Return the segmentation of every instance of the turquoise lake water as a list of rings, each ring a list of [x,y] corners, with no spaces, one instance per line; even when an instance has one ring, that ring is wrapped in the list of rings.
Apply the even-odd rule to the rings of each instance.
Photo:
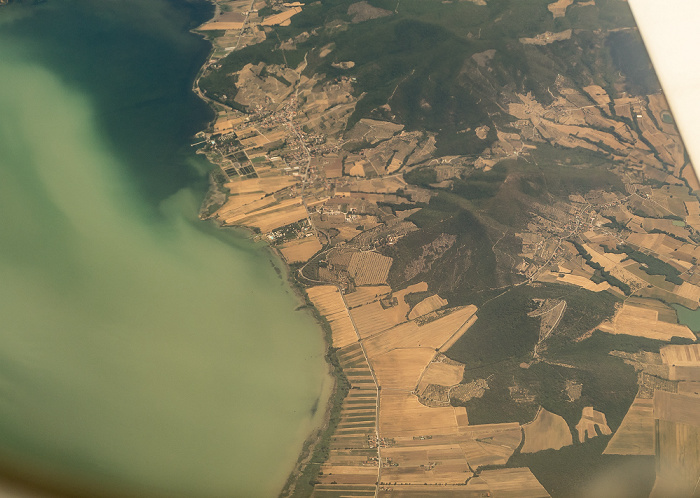
[[[265,247],[195,219],[206,181],[205,166],[189,146],[190,138],[212,117],[209,109],[190,92],[192,80],[208,52],[208,44],[188,31],[191,22],[205,20],[212,10],[206,3],[181,0],[64,0],[0,7],[0,351],[0,462],[25,479],[93,493],[142,496],[274,496],[281,488],[306,437],[318,421],[329,383],[320,328],[307,313],[295,310],[300,303],[279,273],[280,263]]]

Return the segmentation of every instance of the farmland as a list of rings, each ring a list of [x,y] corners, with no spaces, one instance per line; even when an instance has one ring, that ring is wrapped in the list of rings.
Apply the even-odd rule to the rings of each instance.
[[[523,426],[524,431],[525,443],[521,450],[522,453],[532,453],[548,449],[559,449],[564,446],[572,444],[572,439],[570,430],[565,420],[559,416],[543,409],[541,409],[532,423]]]
[[[653,404],[652,399],[636,398],[624,418],[620,427],[615,433],[604,451],[604,454],[635,455],[654,455],[654,429]]]
[[[273,244],[294,270],[292,275],[328,329],[330,362],[343,374],[347,395],[332,416],[323,453],[306,469],[304,491],[319,496],[571,496],[607,470],[625,485],[647,495],[653,483],[653,396],[657,393],[698,393],[693,331],[679,322],[671,303],[695,309],[700,305],[700,199],[690,187],[698,186],[667,103],[656,80],[625,1],[498,0],[459,2],[370,0],[289,4],[259,1],[251,11],[243,2],[218,0],[225,9],[202,31],[211,37],[215,51],[200,80],[200,92],[217,108],[217,118],[204,136],[202,151],[216,167],[203,215],[223,225],[248,227],[252,238]]]
[[[280,246],[280,251],[286,262],[290,264],[295,263],[305,262],[322,249],[322,246],[316,237],[312,237],[310,238],[306,238],[294,240],[286,243]]]
[[[610,435],[611,431],[607,424],[607,422],[604,414],[593,409],[593,407],[584,407],[582,413],[580,422],[576,425],[576,429],[580,443],[584,443],[587,439],[595,437],[598,435]]]
[[[674,337],[680,337],[695,340],[695,335],[688,327],[666,321],[659,320],[659,311],[645,305],[648,301],[641,304],[629,304],[625,303],[613,318],[611,322],[604,323],[599,326],[599,330],[613,334],[623,334],[639,336],[659,340],[669,341]]]

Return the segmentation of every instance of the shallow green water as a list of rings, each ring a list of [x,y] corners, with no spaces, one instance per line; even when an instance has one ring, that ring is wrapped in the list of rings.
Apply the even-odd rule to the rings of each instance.
[[[687,326],[694,332],[700,332],[700,308],[695,310],[691,310],[682,306],[673,303],[672,307],[676,310],[678,317],[678,321],[682,324]]]
[[[196,178],[186,140],[193,126],[200,126],[207,113],[187,96],[156,101],[137,111],[126,97],[123,109],[107,94],[122,91],[105,79],[85,80],[89,70],[114,72],[113,61],[103,57],[95,42],[93,58],[66,64],[49,60],[61,30],[31,37],[31,26],[90,14],[89,1],[0,10],[0,344],[0,457],[33,469],[36,475],[53,471],[75,485],[86,484],[141,495],[160,493],[167,496],[273,496],[281,487],[313,422],[312,410],[326,383],[321,332],[309,315],[295,310],[299,303],[275,270],[268,251],[239,236],[223,235],[195,218],[202,191],[182,188]],[[185,50],[188,38],[173,20],[183,13],[170,2],[154,1],[149,36],[166,40],[175,32]],[[107,29],[96,16],[91,22],[116,37],[132,2],[99,2]],[[197,116],[187,125],[169,122],[156,132],[138,116],[160,111],[167,117]],[[132,100],[144,103],[143,87],[132,88]],[[160,91],[158,77],[151,75],[148,85],[155,95]],[[79,54],[89,54],[92,30]],[[158,72],[166,83],[169,69]],[[125,71],[138,71],[123,60]]]

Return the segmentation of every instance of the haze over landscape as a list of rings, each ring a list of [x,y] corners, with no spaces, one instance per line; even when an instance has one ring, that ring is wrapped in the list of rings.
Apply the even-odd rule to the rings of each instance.
[[[60,496],[421,497],[506,497],[691,496],[700,476],[700,189],[690,158],[700,165],[700,65],[695,64],[700,8],[694,1],[614,0],[327,0],[305,3],[276,0],[75,0],[38,2],[13,0],[0,7],[0,271],[0,475]]]
[[[133,178],[140,169],[155,172],[158,166],[136,159],[130,164],[99,121],[122,119],[137,132],[129,138],[129,148],[150,148],[151,134],[133,110],[160,93],[177,93],[172,82],[149,79],[150,95],[140,90],[105,115],[107,95],[121,91],[106,79],[112,61],[95,57],[99,44],[74,52],[81,57],[62,72],[43,63],[41,51],[51,51],[50,44],[84,44],[91,30],[76,30],[65,39],[66,19],[77,16],[92,20],[107,53],[122,48],[108,37],[128,35],[129,15],[138,14],[149,30],[159,26],[170,35],[150,35],[163,46],[157,56],[183,72],[192,62],[167,45],[200,42],[172,20],[163,20],[137,2],[112,8],[115,19],[100,19],[100,8],[81,2],[71,5],[17,6],[17,26],[5,18],[0,29],[0,221],[4,235],[0,239],[0,304],[2,403],[0,410],[1,459],[24,477],[28,467],[39,475],[49,472],[48,486],[106,489],[117,495],[222,496],[236,488],[243,494],[273,496],[282,486],[314,422],[312,408],[323,411],[325,372],[322,335],[310,315],[294,309],[301,303],[285,285],[281,263],[261,247],[240,236],[223,234],[196,218],[202,190],[183,188],[156,204],[141,193],[145,178]],[[190,99],[147,104],[141,112],[191,119]],[[159,148],[185,148],[184,161],[194,161],[194,156],[167,125],[160,124]],[[122,71],[141,71],[138,53],[121,58]],[[30,32],[47,21],[54,25],[35,38]],[[171,164],[159,165],[174,176],[178,174]],[[165,4],[160,7],[173,16],[179,12]],[[189,81],[182,81],[182,90],[189,93]]]
[[[630,4],[649,53],[666,95],[672,108],[673,113],[697,173],[700,163],[700,68],[697,62],[697,48],[700,44],[700,32],[697,28],[697,21],[700,17],[700,4],[693,0],[675,0],[671,2],[663,2],[652,0],[630,0]]]

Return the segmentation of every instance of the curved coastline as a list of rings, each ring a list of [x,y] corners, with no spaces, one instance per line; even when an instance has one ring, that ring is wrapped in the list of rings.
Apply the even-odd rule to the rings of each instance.
[[[181,242],[177,237],[182,234],[181,228],[186,225],[196,228],[199,227],[198,232],[203,232],[199,234],[189,228],[186,235],[191,235],[191,240],[195,241],[200,241],[199,245],[202,246],[201,241],[207,238],[212,239],[212,237],[208,237],[205,232],[210,235],[214,234],[214,237],[220,240],[219,242],[229,239],[228,241],[239,239],[244,247],[243,249],[251,249],[259,254],[255,259],[259,262],[262,261],[262,265],[257,264],[256,267],[260,266],[259,270],[254,276],[259,279],[261,276],[266,278],[271,276],[273,278],[266,280],[260,280],[268,285],[278,286],[276,290],[274,287],[270,289],[270,294],[281,295],[289,305],[289,312],[286,307],[283,308],[286,313],[292,313],[295,308],[298,308],[299,300],[297,297],[292,295],[292,290],[287,291],[286,283],[282,281],[287,277],[282,270],[281,262],[272,255],[274,251],[270,251],[270,258],[266,252],[261,252],[261,248],[259,244],[251,244],[245,240],[245,236],[241,232],[243,231],[238,229],[236,235],[231,237],[230,231],[218,231],[219,235],[215,234],[217,231],[212,224],[202,224],[196,220],[196,210],[199,204],[199,191],[193,188],[185,192],[178,193],[177,198],[168,201],[160,206],[164,212],[162,218],[152,220],[145,214],[133,220],[134,222],[127,225],[125,220],[124,223],[125,225],[124,230],[128,229],[130,230],[135,226],[139,229],[138,236],[151,237],[147,240],[155,239],[159,236],[169,244],[165,251],[165,256],[170,257],[169,261],[179,255],[177,245],[172,242]],[[283,427],[291,426],[291,430],[286,429],[293,439],[292,444],[287,443],[285,438],[278,439],[279,443],[275,446],[276,438],[272,438],[273,444],[271,447],[272,453],[277,452],[278,454],[277,458],[268,459],[272,464],[270,468],[266,469],[264,465],[255,465],[261,470],[263,474],[267,474],[268,482],[262,482],[258,480],[252,481],[252,485],[268,484],[273,481],[273,489],[277,486],[282,487],[287,476],[287,472],[291,469],[297,456],[297,451],[301,446],[302,442],[307,435],[306,433],[312,424],[312,417],[309,413],[315,400],[316,412],[313,422],[314,427],[318,426],[318,421],[325,412],[321,403],[328,397],[326,395],[329,389],[330,382],[325,381],[325,385],[321,386],[322,379],[325,379],[325,375],[327,368],[320,356],[324,353],[325,348],[320,337],[317,336],[314,327],[317,324],[311,320],[310,316],[303,316],[300,314],[295,317],[290,316],[286,324],[290,331],[292,330],[290,326],[292,322],[296,323],[298,320],[293,318],[303,318],[301,321],[306,324],[304,328],[302,328],[303,336],[308,336],[312,338],[314,343],[313,362],[314,368],[313,372],[318,380],[318,389],[315,393],[311,392],[312,396],[307,405],[307,399],[299,397],[294,390],[294,386],[289,386],[293,389],[286,389],[288,393],[293,393],[294,397],[301,401],[298,408],[294,403],[289,403],[285,397],[274,394],[273,390],[266,390],[261,386],[261,394],[265,397],[269,397],[272,402],[280,404],[281,410],[286,404],[290,410],[294,409],[297,414],[301,414],[305,417],[303,422],[295,426],[292,424],[283,425]],[[68,103],[74,103],[73,108],[64,110],[61,108],[64,112],[59,113],[65,122],[63,128],[69,128],[67,125],[68,117],[73,115],[68,111],[75,111],[76,115],[76,126],[81,125],[80,131],[95,130],[94,137],[91,134],[81,133],[74,134],[80,137],[80,140],[76,140],[74,150],[81,152],[86,144],[91,145],[94,139],[94,150],[90,149],[90,160],[84,161],[73,161],[77,164],[84,165],[88,164],[93,166],[92,168],[85,168],[99,180],[103,180],[102,176],[98,176],[104,173],[93,165],[100,165],[105,164],[105,169],[109,169],[109,171],[115,170],[115,175],[119,174],[119,168],[124,166],[123,161],[120,162],[119,151],[113,148],[113,144],[109,143],[109,138],[102,135],[109,135],[99,128],[96,124],[100,124],[97,119],[89,119],[94,116],[102,120],[106,116],[102,109],[95,106],[91,106],[92,101],[89,97],[89,92],[90,88],[79,88],[77,84],[73,86],[65,85],[59,85],[58,80],[55,78],[49,82],[56,82],[56,92],[60,92],[64,91],[75,97],[75,103],[72,99]],[[216,279],[217,283],[225,280],[224,275],[231,275],[230,271],[222,270],[221,264],[225,258],[230,262],[232,253],[224,251],[221,243],[214,244],[222,251],[221,258],[215,258],[201,251],[196,259],[203,258],[208,260],[209,267],[216,266],[212,261],[219,259],[218,271],[219,275]],[[191,83],[191,79],[197,71],[197,66],[201,63],[202,59],[207,53],[207,46],[200,42],[196,44],[203,48],[197,55],[196,59],[189,61],[189,67],[192,71],[188,71],[186,75],[186,80],[182,81],[184,87],[185,93],[189,93]],[[136,206],[135,211],[139,207],[142,199],[136,194],[131,195],[131,190],[129,191],[130,196],[117,197],[115,194],[115,199],[110,198],[110,202],[114,200],[115,205],[117,201],[125,204],[129,201],[133,201],[132,205]],[[287,349],[287,353],[292,357],[296,356],[296,362],[293,364],[304,366],[312,363],[308,360],[307,351],[303,351],[302,355],[292,352],[301,350]],[[228,333],[229,337],[225,338],[227,343],[240,342],[230,336],[245,336],[246,326],[242,321],[239,332],[243,332],[243,334],[236,334],[235,327],[228,327]],[[239,430],[236,426],[236,422],[234,421],[220,427],[236,438]],[[213,290],[218,290],[219,297],[223,293],[219,291],[227,291],[226,287],[219,286],[215,288],[201,288],[198,293],[198,297],[207,296],[207,294]],[[275,374],[274,365],[270,365],[274,368],[267,367],[272,374],[272,378],[276,376],[279,378],[275,381],[278,385],[284,385],[285,378],[280,378],[280,373],[290,367],[281,367],[281,371]],[[227,390],[226,394],[234,388],[237,383],[228,381],[221,384],[223,385],[217,386],[216,382],[208,384],[215,388],[220,387]],[[264,340],[255,348],[259,350],[257,354],[263,355],[260,360],[265,360],[265,355],[269,358],[275,358],[265,351],[265,342]],[[235,373],[237,368],[231,369],[228,363],[232,358],[230,358],[224,363],[219,363],[225,367],[224,371],[231,374],[240,375],[240,373]],[[246,404],[244,394],[240,389],[236,393],[237,404]],[[117,228],[122,228],[121,226],[115,227],[113,223],[102,223],[106,226],[110,224],[109,228],[105,228],[105,232],[110,233],[115,233]],[[101,456],[100,451],[91,451],[95,448],[86,448],[85,455],[92,456],[97,455],[96,459]],[[288,379],[299,384],[303,384],[301,375],[289,375]],[[281,341],[299,341],[302,335],[293,335],[287,334],[287,338]],[[185,30],[177,30],[186,38],[189,36],[188,31],[191,26],[184,26]],[[78,221],[89,221],[86,209],[81,214],[81,216]],[[219,424],[205,424],[201,425],[206,429],[216,429]],[[63,93],[61,93],[50,100],[54,102],[63,102],[63,99],[57,97],[63,97]],[[118,476],[124,480],[132,478],[127,474],[128,470]],[[267,325],[267,333],[260,336],[263,337],[271,332],[276,331],[277,329]],[[118,302],[114,302],[109,304],[119,311],[124,309],[120,307]],[[130,187],[134,186],[126,183],[131,179],[124,177],[124,186],[125,190]],[[187,139],[190,135],[184,139],[184,151],[187,152],[187,149],[190,149]],[[275,434],[271,427],[266,427],[262,423],[262,428],[266,430],[271,434]],[[167,295],[162,291],[168,289],[158,289],[155,293],[159,296]],[[204,321],[200,321],[194,325],[197,327],[207,327]],[[92,196],[88,199],[93,199],[92,195],[97,196],[101,192],[95,192],[91,191],[86,193]],[[268,485],[267,494],[272,495],[278,491],[277,489],[270,490]],[[200,343],[207,343],[207,339],[202,340],[201,338],[195,341],[195,344]],[[186,471],[179,475],[183,480],[188,478]],[[255,378],[255,372],[249,369],[245,371]],[[68,199],[82,198],[82,195],[72,195]],[[188,303],[191,303],[196,306],[200,301],[187,300]],[[59,248],[53,246],[50,252],[56,253]],[[109,187],[116,189],[116,182],[111,182]],[[62,209],[55,209],[51,210],[47,208],[47,211],[56,212],[60,212]],[[200,286],[205,287],[207,283],[200,279]],[[215,299],[207,299],[210,301],[222,302],[221,298]],[[134,259],[130,257],[128,264],[133,266]],[[231,309],[230,302],[228,304],[224,303],[225,309]],[[168,334],[168,339],[172,341],[174,339],[173,334]],[[236,470],[232,463],[231,474],[235,474]],[[52,170],[56,171],[64,165],[60,164]],[[50,185],[58,189],[59,185],[54,182]],[[269,263],[279,271],[275,272],[270,268]],[[295,373],[300,369],[290,369],[287,371]],[[61,145],[72,143],[64,139]],[[151,255],[156,255],[161,254],[156,251],[151,251]],[[19,148],[22,143],[17,140],[16,148]],[[225,350],[223,348],[219,348],[218,352],[223,354]],[[196,251],[185,254],[186,256],[193,255],[197,252]],[[197,99],[193,97],[189,99],[196,104]],[[43,233],[44,239],[52,234]],[[36,225],[37,232],[41,232],[40,226]],[[139,362],[140,365],[148,365],[148,362]],[[202,121],[200,121],[194,126],[202,126]],[[61,205],[59,206],[54,206],[54,208],[62,208],[67,206]],[[137,347],[138,342],[132,342],[133,347]],[[95,482],[96,487],[105,483]],[[108,303],[109,299],[104,299],[100,302]],[[183,348],[183,351],[189,351],[193,348]],[[99,399],[104,400],[109,398],[107,395]],[[237,490],[234,479],[234,487],[229,489]],[[42,75],[46,73],[47,77],[50,70],[41,73]],[[121,278],[126,278],[123,273],[118,276]],[[100,403],[94,403],[94,407],[99,407]],[[55,420],[60,420],[58,414],[53,414],[56,415]],[[225,296],[229,299],[237,299],[231,296]],[[219,329],[226,334],[226,328]],[[61,483],[58,481],[56,487],[61,487]],[[194,36],[189,40],[198,41]],[[69,337],[64,337],[64,342],[68,341]],[[254,341],[245,341],[250,342],[249,346],[252,346]],[[20,410],[22,407],[18,405],[15,409]],[[5,347],[6,351],[11,351],[11,348]],[[240,349],[241,344],[239,343],[235,345]],[[115,265],[111,265],[107,268],[115,268]],[[256,336],[249,332],[247,336]],[[274,480],[273,480],[271,471],[274,471]],[[213,363],[213,356],[208,357]],[[178,309],[185,310],[184,305]],[[193,406],[196,406],[196,403],[188,403]],[[27,64],[34,63],[30,59]],[[228,263],[224,267],[229,270]],[[175,389],[176,384],[172,382],[171,383]],[[173,413],[180,412],[177,410],[172,410]],[[138,485],[135,477],[134,479],[135,485]],[[235,380],[235,377],[229,377],[231,380]],[[74,427],[69,422],[68,427]],[[200,438],[200,441],[205,441],[205,438]],[[200,108],[207,108],[201,104]],[[76,175],[83,170],[76,171]],[[173,220],[173,224],[166,224]],[[260,323],[259,319],[253,323]],[[278,325],[285,326],[285,322]],[[29,147],[25,147],[24,150],[29,150]],[[77,227],[82,225],[76,222]],[[260,364],[264,364],[265,361],[260,361]],[[227,465],[230,463],[225,461],[224,464]],[[4,470],[10,471],[6,466]],[[285,288],[280,285],[285,283]],[[158,330],[164,329],[167,327],[162,327]],[[317,382],[313,378],[312,383]],[[261,446],[260,441],[256,445]],[[66,463],[63,467],[69,467]],[[23,46],[18,43],[17,47]],[[86,192],[80,192],[77,194],[82,194]],[[105,279],[103,279],[94,279],[101,281]],[[250,331],[254,331],[254,329],[247,329]],[[243,456],[245,459],[246,455],[244,452]],[[251,456],[249,453],[248,457],[250,460]],[[17,108],[21,109],[18,103]],[[197,316],[195,313],[190,316]],[[152,342],[155,342],[155,335]],[[95,207],[95,203],[90,207]],[[114,207],[111,203],[109,207]],[[146,207],[142,209],[146,212]],[[177,222],[177,226],[175,226],[174,222]],[[177,253],[174,257],[172,253]],[[250,357],[250,353],[245,353]],[[316,395],[321,397],[316,399]],[[42,445],[46,442],[42,440]],[[196,268],[197,264],[192,265]],[[193,273],[190,272],[186,277]],[[172,287],[181,287],[179,286],[169,286]],[[125,403],[124,406],[131,404]],[[155,230],[146,230],[155,228]],[[99,293],[93,293],[94,296]],[[207,300],[206,297],[201,300]],[[265,301],[269,303],[274,301]],[[42,351],[33,351],[37,353]],[[243,471],[241,475],[246,474]],[[138,449],[135,445],[133,448]],[[32,478],[31,474],[28,479]],[[98,184],[95,180],[94,184]],[[59,193],[63,194],[63,190]],[[173,212],[177,210],[177,214]],[[120,216],[119,220],[123,220]],[[229,232],[228,236],[225,232]],[[306,315],[305,311],[302,315]],[[123,379],[119,379],[121,383]],[[80,389],[74,388],[76,391]],[[323,388],[323,396],[321,394]],[[99,481],[96,477],[95,481]],[[36,81],[37,85],[40,82]],[[210,115],[207,112],[207,117]],[[109,160],[104,158],[109,157]],[[262,292],[265,292],[264,287]],[[67,487],[67,484],[62,487]],[[189,124],[191,128],[192,123]],[[136,293],[129,293],[133,295]],[[235,321],[229,323],[236,323]],[[158,364],[156,362],[151,364]],[[93,179],[91,175],[90,179]],[[123,215],[123,209],[121,214]],[[186,264],[185,266],[191,266]],[[158,287],[156,284],[154,287]],[[166,368],[162,370],[168,370]],[[225,384],[229,384],[227,387]],[[100,411],[96,409],[94,411]],[[99,413],[105,413],[104,411]],[[109,445],[103,445],[106,447]],[[83,351],[83,349],[78,350]]]
[[[284,269],[284,279],[288,288],[294,292],[300,302],[298,310],[307,309],[318,325],[322,334],[326,349],[325,360],[328,367],[327,376],[332,383],[326,387],[319,402],[314,408],[323,414],[317,421],[303,444],[296,462],[284,486],[280,491],[279,497],[293,496],[302,477],[314,478],[326,458],[322,456],[325,451],[325,445],[335,431],[341,406],[349,390],[349,384],[342,369],[335,358],[335,352],[332,347],[330,325],[308,298],[303,286],[295,277],[292,269],[286,262],[277,248],[265,242],[265,248]],[[197,74],[192,85],[192,92],[213,109],[214,117],[200,133],[212,128],[217,119],[217,106],[233,110],[222,103],[213,101],[204,94],[199,85],[200,79],[211,63],[215,49],[208,37],[197,30],[199,26],[190,31],[206,40],[211,46],[210,52]],[[221,12],[218,0],[206,0],[214,6],[214,15],[200,26],[217,18]],[[250,238],[254,236],[254,231],[246,227],[229,227],[219,224],[219,228],[238,228]]]

